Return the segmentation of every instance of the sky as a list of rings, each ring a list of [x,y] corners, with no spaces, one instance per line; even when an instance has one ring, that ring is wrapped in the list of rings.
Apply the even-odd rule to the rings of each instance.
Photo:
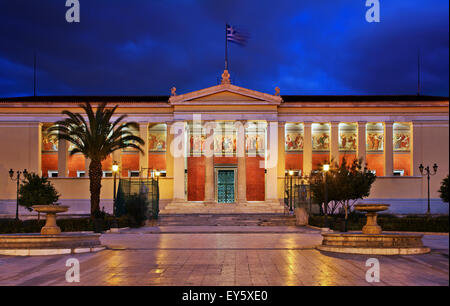
[[[366,21],[366,0],[316,0],[312,1],[288,0],[267,1],[263,0],[80,0],[80,23],[68,23],[65,18],[67,8],[64,0],[0,0],[0,97],[27,96],[33,95],[33,59],[36,52],[37,95],[169,95],[171,87],[175,86],[180,94],[216,85],[224,68],[225,24],[228,23],[250,34],[250,39],[245,47],[229,44],[229,70],[233,84],[258,91],[273,93],[276,86],[280,87],[282,95],[324,95],[417,94],[418,56],[420,52],[421,95],[449,96],[449,0],[380,0],[380,23]]]

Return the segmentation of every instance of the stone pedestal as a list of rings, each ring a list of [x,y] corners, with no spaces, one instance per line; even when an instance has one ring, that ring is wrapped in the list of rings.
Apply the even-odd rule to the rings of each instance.
[[[366,217],[367,215],[367,222],[365,226],[363,226],[362,231],[363,234],[381,234],[382,230],[382,229],[377,223],[377,213],[375,212],[367,212]]]
[[[304,208],[295,208],[296,225],[299,226],[304,226],[308,225],[309,217],[309,215],[306,209]]]
[[[41,229],[41,234],[44,235],[56,235],[61,233],[61,230],[59,226],[57,226],[56,221],[56,213],[47,213],[46,218],[46,222],[45,226]]]

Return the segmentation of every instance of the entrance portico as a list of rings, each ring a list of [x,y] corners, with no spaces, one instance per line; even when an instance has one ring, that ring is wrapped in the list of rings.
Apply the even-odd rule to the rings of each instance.
[[[258,208],[266,212],[283,212],[283,207],[277,198],[277,162],[273,162],[268,169],[268,134],[269,122],[277,124],[277,107],[282,101],[280,96],[257,92],[230,84],[225,70],[221,84],[208,88],[177,96],[174,88],[169,102],[173,107],[173,119],[179,123],[180,131],[174,137],[179,139],[174,142],[181,145],[170,147],[178,152],[170,152],[174,157],[174,167],[179,174],[173,176],[174,200],[163,209],[162,213],[175,212],[181,213],[196,208],[237,210]],[[277,155],[278,140],[275,135],[275,150]],[[272,195],[272,201],[268,204],[268,196]],[[267,192],[271,187],[274,192]],[[274,130],[278,132],[276,125]]]

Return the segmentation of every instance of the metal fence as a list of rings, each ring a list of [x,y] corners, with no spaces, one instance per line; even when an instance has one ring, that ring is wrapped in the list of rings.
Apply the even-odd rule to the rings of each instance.
[[[151,178],[119,178],[119,183],[116,200],[114,204],[115,205],[114,210],[116,216],[120,216],[127,213],[126,212],[125,204],[127,199],[134,195],[138,195],[146,200],[147,206],[147,219],[157,219],[159,214],[159,180]]]
[[[319,213],[319,205],[312,203],[311,191],[309,183],[306,179],[300,176],[290,175],[286,175],[284,182],[284,203],[287,209],[292,210],[296,208],[305,208],[309,214],[314,214]]]

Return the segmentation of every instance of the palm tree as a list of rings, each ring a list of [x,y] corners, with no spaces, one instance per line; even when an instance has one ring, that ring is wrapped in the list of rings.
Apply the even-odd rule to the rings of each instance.
[[[82,153],[85,157],[90,159],[89,171],[91,202],[91,217],[95,216],[99,211],[102,171],[102,161],[115,151],[124,148],[134,148],[142,152],[141,148],[138,144],[143,145],[144,141],[140,137],[133,135],[132,129],[139,129],[138,123],[132,122],[122,122],[128,115],[121,115],[115,121],[111,121],[112,117],[118,106],[118,104],[112,108],[106,108],[107,103],[103,103],[99,104],[95,113],[89,102],[79,105],[84,111],[87,117],[88,121],[79,113],[73,113],[67,110],[62,111],[62,114],[68,116],[64,120],[58,121],[47,130],[50,137],[55,137],[59,140],[65,140],[74,145],[74,148],[70,151],[70,155],[78,153]]]

